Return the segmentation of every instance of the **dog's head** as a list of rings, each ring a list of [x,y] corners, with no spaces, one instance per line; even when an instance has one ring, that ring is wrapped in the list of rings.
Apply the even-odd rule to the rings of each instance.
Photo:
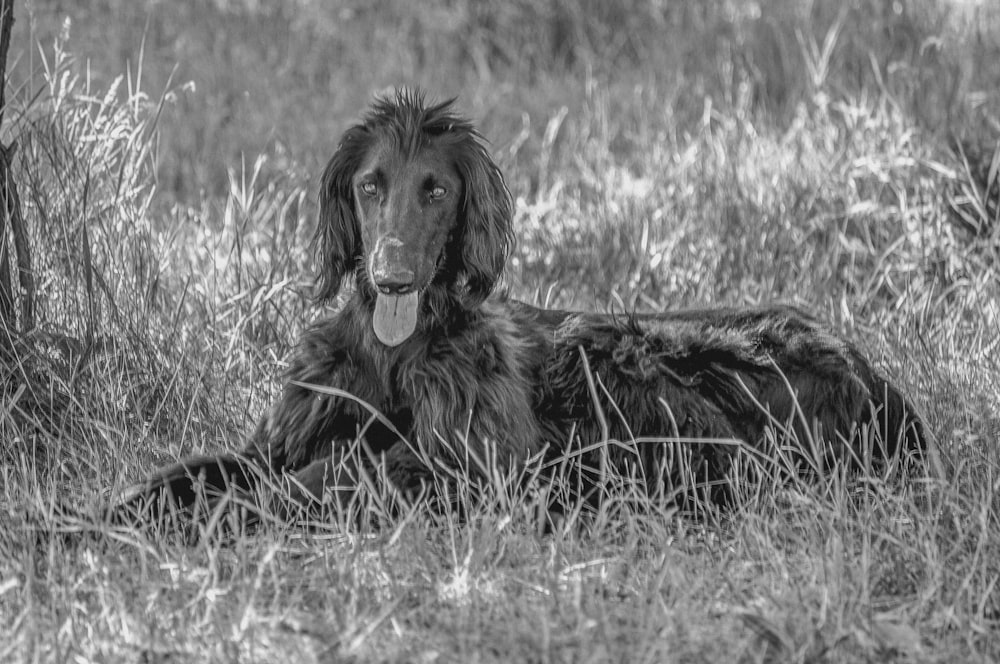
[[[429,288],[455,289],[466,306],[475,306],[488,296],[501,275],[513,239],[511,225],[512,201],[501,174],[486,149],[483,140],[470,123],[453,112],[452,101],[427,105],[419,92],[397,91],[395,96],[377,99],[361,123],[347,130],[323,174],[319,199],[320,212],[318,232],[320,259],[318,294],[322,299],[336,296],[346,274],[356,271],[361,292],[376,299],[376,331],[384,342],[394,346],[412,333],[422,294]]]

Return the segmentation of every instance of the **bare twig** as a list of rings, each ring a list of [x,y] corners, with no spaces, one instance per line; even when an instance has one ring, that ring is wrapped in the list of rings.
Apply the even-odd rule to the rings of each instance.
[[[5,145],[0,144],[0,196],[3,204],[0,208],[0,268],[3,272],[0,283],[0,321],[9,327],[12,322],[14,297],[10,269],[8,230],[12,236],[16,259],[21,308],[20,327],[24,332],[34,327],[34,285],[27,234],[16,185],[11,175],[11,166],[16,148],[16,142]],[[0,89],[0,126],[2,126],[6,103],[5,94],[7,83],[6,65],[13,22],[13,0],[0,0]]]
[[[0,325],[9,325],[14,315],[14,303],[10,272],[9,243],[7,237],[7,230],[6,217],[0,213]],[[9,45],[10,31],[13,20],[12,5],[14,0],[0,0],[0,77],[0,127],[1,125],[5,108],[6,62]]]
[[[6,107],[6,101],[5,94],[7,78],[6,72],[7,58],[9,48],[11,32],[14,20],[13,13],[13,0],[0,0],[0,73],[3,77],[3,84],[0,88],[0,125],[2,125],[3,117]]]

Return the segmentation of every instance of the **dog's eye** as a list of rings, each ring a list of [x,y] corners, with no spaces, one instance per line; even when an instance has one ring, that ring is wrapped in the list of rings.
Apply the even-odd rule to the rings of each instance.
[[[365,182],[361,184],[361,189],[363,193],[369,196],[374,196],[377,192],[377,185],[373,182]]]
[[[430,192],[430,196],[435,199],[439,199],[444,197],[447,193],[447,191],[444,187],[438,186],[434,186]]]

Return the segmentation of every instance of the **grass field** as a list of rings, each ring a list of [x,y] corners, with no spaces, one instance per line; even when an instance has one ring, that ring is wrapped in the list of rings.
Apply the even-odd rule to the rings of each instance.
[[[95,1],[17,3],[2,141],[18,141],[14,172],[29,230],[38,290],[36,330],[6,334],[0,349],[0,661],[25,662],[884,662],[1000,662],[1000,9],[990,0],[782,0],[421,2],[182,0],[170,2]],[[662,504],[615,504],[548,534],[539,534],[531,495],[510,501],[502,489],[471,506],[466,518],[420,512],[382,517],[377,527],[336,521],[315,528],[269,522],[252,533],[203,532],[195,541],[169,531],[111,528],[101,516],[115,493],[157,464],[191,453],[237,448],[279,386],[283,360],[302,327],[325,312],[310,300],[316,179],[342,132],[378,91],[418,84],[437,97],[454,96],[487,136],[516,199],[519,238],[506,283],[517,297],[578,309],[651,308],[786,301],[808,307],[861,345],[913,396],[939,440],[948,478],[859,478],[757,489],[742,507],[692,518]]]

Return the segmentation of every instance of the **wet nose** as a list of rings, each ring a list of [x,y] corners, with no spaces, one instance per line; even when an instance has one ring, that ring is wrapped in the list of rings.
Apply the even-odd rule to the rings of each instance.
[[[371,275],[375,285],[382,293],[397,295],[405,293],[413,289],[415,276],[413,271],[403,264],[403,244],[399,239],[389,237],[379,241],[371,257]]]
[[[414,275],[413,271],[404,268],[394,269],[382,269],[376,268],[372,270],[376,287],[383,293],[397,295],[406,293],[413,288]]]

